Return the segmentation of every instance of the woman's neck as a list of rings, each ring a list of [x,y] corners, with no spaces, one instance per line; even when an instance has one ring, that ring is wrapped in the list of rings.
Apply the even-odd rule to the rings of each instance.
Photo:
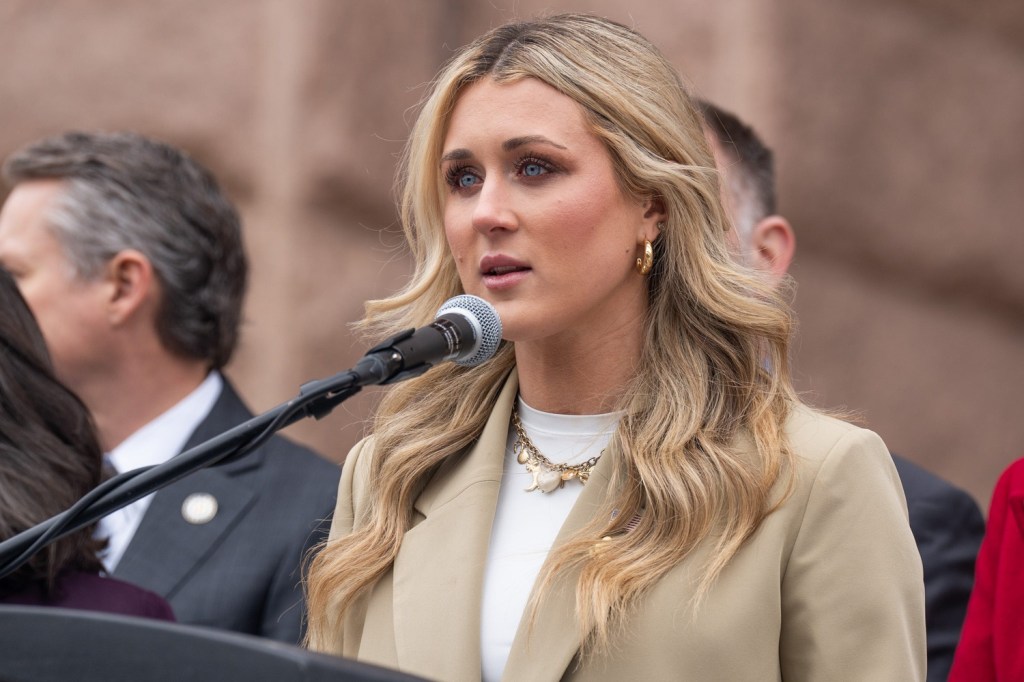
[[[516,342],[515,351],[521,396],[527,404],[537,410],[559,414],[603,414],[620,409],[623,391],[635,375],[640,356],[642,333],[641,326],[634,326],[623,333],[586,337],[546,339],[542,341]]]

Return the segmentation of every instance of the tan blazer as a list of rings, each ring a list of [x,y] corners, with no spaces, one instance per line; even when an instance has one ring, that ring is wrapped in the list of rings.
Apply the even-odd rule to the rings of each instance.
[[[905,682],[924,679],[926,655],[922,566],[908,524],[901,486],[886,448],[875,434],[798,407],[786,427],[798,458],[794,493],[783,506],[767,518],[722,574],[696,613],[689,604],[702,557],[690,557],[666,574],[641,603],[611,652],[579,658],[573,588],[576,575],[568,575],[544,600],[532,632],[519,628],[503,676],[507,680],[597,680],[637,682],[651,680],[783,680]],[[346,619],[332,652],[438,680],[456,681],[481,679],[481,602],[485,560],[500,482],[508,425],[519,382],[512,373],[476,445],[438,472],[415,502],[417,524],[407,533],[393,567]],[[365,502],[372,438],[356,445],[345,463],[331,537],[349,533]],[[558,536],[558,544],[585,525],[608,491],[608,455],[598,463]]]

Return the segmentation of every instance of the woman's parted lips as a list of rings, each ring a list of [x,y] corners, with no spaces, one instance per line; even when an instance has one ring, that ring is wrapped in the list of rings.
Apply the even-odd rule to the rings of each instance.
[[[511,257],[501,254],[496,255],[487,255],[482,258],[480,262],[480,272],[484,275],[500,275],[512,272],[531,269],[526,263]]]

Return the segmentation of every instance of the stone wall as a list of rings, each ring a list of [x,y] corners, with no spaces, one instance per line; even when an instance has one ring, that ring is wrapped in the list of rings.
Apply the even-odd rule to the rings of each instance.
[[[396,229],[391,190],[394,167],[425,84],[451,50],[506,19],[551,10],[587,10],[631,24],[658,44],[703,95],[732,109],[755,125],[777,150],[781,208],[797,229],[798,383],[814,404],[852,409],[893,448],[961,484],[986,505],[997,473],[1013,458],[1024,454],[1024,295],[1024,144],[1024,5],[1004,0],[962,4],[952,0],[846,3],[835,0],[656,0],[575,2],[548,0],[375,0],[3,0],[0,8],[0,155],[37,137],[70,128],[133,129],[181,145],[216,172],[243,212],[254,275],[242,348],[229,373],[259,411],[291,398],[303,382],[351,366],[368,344],[349,332],[365,301],[399,287],[410,270]],[[320,422],[295,425],[288,432],[338,460],[362,433],[375,394],[370,390]]]

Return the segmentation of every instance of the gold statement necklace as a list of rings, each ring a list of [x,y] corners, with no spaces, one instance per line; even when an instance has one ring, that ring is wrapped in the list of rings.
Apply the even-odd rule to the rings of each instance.
[[[547,493],[564,486],[566,481],[577,479],[582,484],[586,484],[592,469],[604,453],[604,449],[597,455],[581,463],[573,465],[551,462],[539,451],[528,436],[518,416],[518,406],[512,410],[512,422],[516,432],[516,442],[513,448],[519,463],[524,465],[533,476],[532,484],[524,491],[529,492],[536,490]]]

